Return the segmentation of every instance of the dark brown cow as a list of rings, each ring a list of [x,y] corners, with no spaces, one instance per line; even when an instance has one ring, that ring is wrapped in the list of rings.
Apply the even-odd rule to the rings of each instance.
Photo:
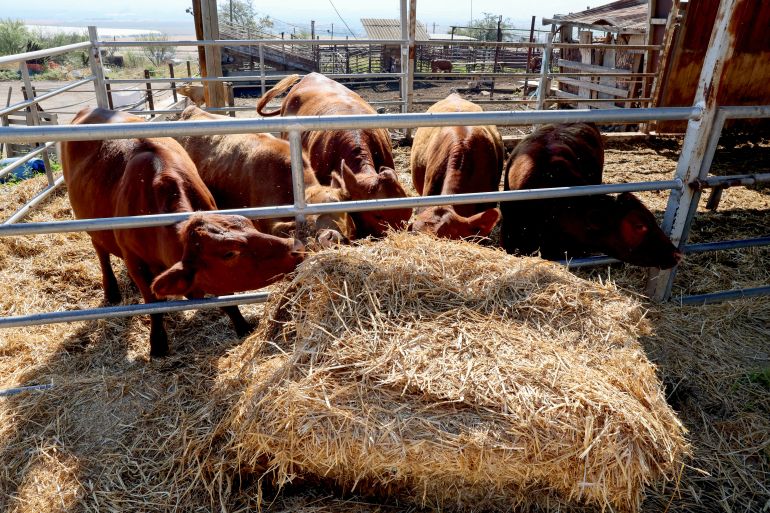
[[[572,198],[508,202],[500,204],[503,215],[502,244],[507,251],[527,254],[539,251],[543,257],[553,259],[582,256],[592,252],[601,252],[635,265],[665,268],[674,267],[681,259],[682,255],[659,228],[653,215],[633,194],[625,193],[618,196],[603,195]],[[504,185],[506,190],[517,190],[569,186],[594,185],[601,183],[604,154],[602,139],[595,125],[584,123],[543,126],[527,137],[516,147],[506,164]]]
[[[285,205],[293,203],[290,150],[288,141],[263,133],[177,137],[177,139],[193,160],[202,179],[213,195],[218,206],[224,209]],[[308,224],[317,231],[320,241],[325,242],[354,239],[355,231],[352,219],[345,213],[317,215],[308,217]],[[305,155],[303,154],[304,181],[306,189],[306,202],[311,203],[321,203],[345,201],[349,198],[343,189],[320,185]],[[294,230],[293,218],[253,220],[256,228],[263,232],[278,236],[286,236]],[[180,120],[207,121],[232,118],[208,113],[194,106],[189,106],[182,113]],[[330,229],[340,232],[336,234],[325,233]]]
[[[435,59],[431,61],[431,73],[442,72],[452,72],[452,65],[451,61],[443,59]]]
[[[423,196],[498,191],[504,157],[504,149],[501,136],[495,126],[421,127],[416,131],[411,152],[411,165],[413,182],[416,190]],[[500,211],[487,204],[463,204],[451,206],[430,207],[418,210],[416,219],[411,226],[411,230],[432,233],[437,236],[456,239],[474,236],[488,236],[501,217]],[[428,108],[428,112],[481,112],[482,108],[454,94]]]
[[[106,302],[115,303],[122,299],[110,262],[110,254],[124,259],[129,274],[147,303],[158,301],[167,296],[182,295],[196,299],[206,294],[220,295],[263,287],[296,268],[304,253],[302,245],[293,239],[280,238],[261,233],[243,216],[195,214],[186,221],[163,227],[89,232],[100,263]],[[216,203],[198,175],[195,166],[181,146],[171,138],[67,142],[62,144],[62,164],[71,205],[77,218],[96,218],[216,210]],[[78,113],[72,124],[143,122],[143,118],[120,112],[87,108]],[[151,314],[150,356],[164,356],[169,349],[162,314]],[[239,336],[251,329],[236,306],[223,309],[231,318]]]
[[[405,197],[406,194],[395,173],[390,136],[386,129],[305,131],[302,136],[303,148],[308,152],[311,164],[321,184],[327,185],[332,182],[332,172],[336,171],[352,200],[380,199]],[[290,115],[305,116],[335,116],[376,114],[375,110],[357,94],[346,87],[318,73],[310,73],[300,80],[299,75],[292,75],[282,80],[258,101],[257,110],[261,116]],[[356,213],[352,214],[359,236],[382,236],[389,228],[399,228],[405,225],[411,215],[411,209],[392,209]],[[280,110],[268,112],[264,110],[270,100],[291,89],[284,99]]]

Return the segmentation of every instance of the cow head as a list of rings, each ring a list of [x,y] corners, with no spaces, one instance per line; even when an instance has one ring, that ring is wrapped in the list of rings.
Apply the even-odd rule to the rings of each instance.
[[[179,230],[183,248],[183,258],[154,279],[151,290],[159,297],[186,295],[196,291],[218,295],[229,294],[240,291],[258,289],[272,283],[294,269],[304,259],[304,247],[300,242],[290,238],[280,238],[257,231],[249,220],[241,216],[208,214],[196,214],[180,225]]]
[[[342,161],[340,174],[332,172],[332,186],[341,188],[351,200],[360,200],[398,198],[402,198],[407,196],[393,169],[384,166],[378,171],[354,173],[346,163]],[[406,225],[412,213],[412,209],[407,208],[376,211],[359,212],[355,216],[357,228],[361,237],[369,235],[377,237],[384,236],[389,229],[401,229]]]
[[[495,207],[469,217],[458,215],[451,206],[438,206],[424,209],[418,213],[415,220],[410,226],[410,231],[429,233],[439,237],[453,239],[460,239],[477,236],[487,238],[501,217],[500,210]]]
[[[568,233],[587,247],[604,252],[625,262],[635,265],[667,269],[675,266],[682,260],[682,254],[671,242],[658,225],[652,213],[631,193],[624,193],[616,197],[600,196],[583,198],[579,208],[571,211],[566,215],[573,220],[564,219]]]
[[[346,243],[355,238],[356,234],[355,224],[351,216],[345,212],[327,213],[309,217],[308,221],[313,223],[317,241],[323,249],[339,244]],[[336,203],[350,199],[345,190],[338,186],[313,185],[306,189],[306,201],[311,204],[322,203]]]

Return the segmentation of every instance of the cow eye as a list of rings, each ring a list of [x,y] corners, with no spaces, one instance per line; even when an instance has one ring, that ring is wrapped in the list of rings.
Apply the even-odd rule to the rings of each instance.
[[[222,255],[223,260],[230,260],[234,258],[239,255],[240,252],[236,251],[228,251]]]

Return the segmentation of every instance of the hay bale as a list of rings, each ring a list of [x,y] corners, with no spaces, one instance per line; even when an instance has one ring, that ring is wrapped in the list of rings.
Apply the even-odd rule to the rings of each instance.
[[[478,245],[396,233],[383,241],[323,252],[308,259],[266,308],[274,314],[249,341],[239,382],[249,383],[226,428],[231,436],[224,453],[242,469],[264,468],[265,457],[281,484],[308,475],[336,481],[349,490],[376,490],[407,497],[418,504],[445,509],[511,508],[517,505],[590,504],[622,510],[637,510],[645,485],[677,477],[687,447],[682,425],[664,399],[654,367],[646,358],[636,338],[647,328],[640,304],[609,287],[577,278],[558,265],[535,258],[517,258]]]

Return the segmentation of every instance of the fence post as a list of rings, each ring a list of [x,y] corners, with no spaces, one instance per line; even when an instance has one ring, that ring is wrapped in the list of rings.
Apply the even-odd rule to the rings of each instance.
[[[717,101],[720,83],[725,62],[732,54],[736,35],[728,29],[738,0],[721,0],[703,64],[693,104],[703,109],[700,118],[689,121],[685,135],[675,177],[682,179],[685,186],[681,192],[674,191],[670,194],[661,229],[669,235],[674,245],[681,249],[687,241],[692,220],[697,209],[700,193],[687,185],[696,179],[706,177],[710,167],[725,118],[719,115]],[[661,301],[669,299],[676,268],[668,270],[652,270],[648,276],[647,292],[654,300]]]
[[[306,218],[304,212],[306,206],[304,176],[302,157],[302,145],[301,136],[302,134],[300,130],[290,130],[288,134],[288,139],[290,146],[290,157],[292,176],[292,181],[294,204],[296,211],[295,221],[296,221],[296,233],[300,234],[305,223]]]
[[[266,92],[265,75],[264,56],[263,47],[262,43],[258,45],[259,54],[260,68],[261,90],[261,95],[264,96]]]
[[[546,43],[541,62],[541,73],[537,98],[537,110],[543,110],[545,105],[545,101],[548,95],[549,83],[548,73],[551,65],[551,56],[554,33],[553,28],[551,34]]]
[[[191,64],[189,60],[187,61],[186,62],[187,72],[187,76],[188,78],[192,76],[191,71]]]
[[[146,84],[146,100],[149,106],[149,111],[154,111],[154,102],[151,84],[149,81]],[[149,70],[144,69],[144,75],[145,79],[150,79],[150,74]],[[150,115],[151,118],[155,116],[155,114],[151,112]]]
[[[406,106],[407,112],[411,112],[413,105],[413,90],[415,66],[416,54],[416,46],[415,42],[416,36],[416,0],[410,0],[409,5],[409,34],[408,59],[406,63]],[[411,129],[407,128],[405,132],[405,140],[411,140]]]
[[[532,54],[533,49],[531,45],[527,47],[527,60],[525,69],[525,73],[529,74],[531,70],[530,65]],[[535,22],[536,16],[532,16],[529,40],[530,43],[534,42],[534,32]],[[528,81],[528,77],[525,76],[523,88],[522,100],[527,98]]]
[[[171,81],[173,82],[170,82],[170,87],[172,92],[174,104],[178,102],[178,98],[177,93],[175,86],[175,82]],[[168,63],[170,78],[175,78],[174,71],[174,67],[172,63]]]
[[[102,65],[100,49],[98,45],[98,38],[97,31],[95,26],[88,26],[89,37],[91,44],[89,52],[89,64],[91,71],[95,78],[94,87],[97,105],[102,108],[108,108],[109,104],[105,84],[104,70]]]
[[[400,81],[401,101],[402,102],[401,109],[402,113],[408,112],[407,96],[406,92],[407,86],[407,66],[404,65],[408,60],[408,28],[407,24],[408,20],[407,7],[407,0],[400,0],[400,23],[401,27],[400,64],[399,77]]]
[[[28,94],[30,99],[34,100],[35,96],[35,92],[32,86],[26,60],[19,63],[21,75],[24,82],[24,95],[26,100]],[[42,152],[45,172],[48,180],[49,187],[54,185],[54,180],[47,149]],[[32,104],[29,111],[31,120],[33,125],[36,126],[40,125],[39,108],[37,104]]]

